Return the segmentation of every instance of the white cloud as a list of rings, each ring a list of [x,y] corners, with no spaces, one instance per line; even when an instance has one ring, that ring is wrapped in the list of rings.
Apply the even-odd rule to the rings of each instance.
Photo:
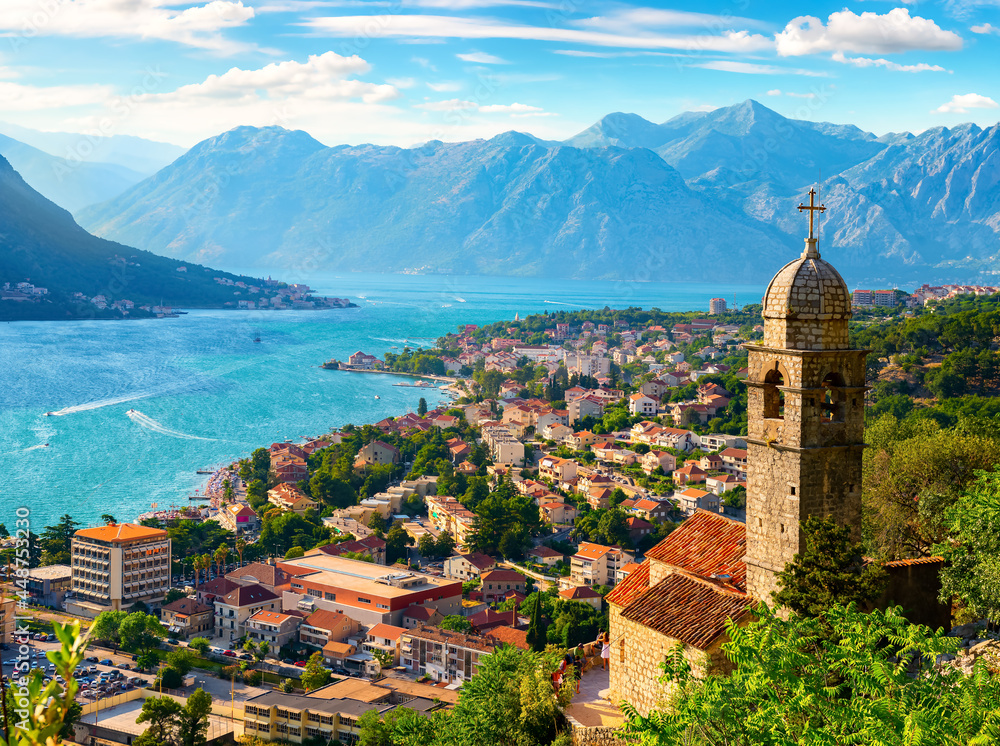
[[[415,105],[415,108],[422,109],[428,111],[444,112],[470,110],[478,109],[479,105],[475,102],[458,99],[451,99],[441,101],[427,102]]]
[[[773,48],[773,42],[762,35],[741,31],[729,31],[717,34],[668,35],[656,34],[616,34],[584,29],[575,29],[514,24],[487,19],[429,15],[386,15],[382,16],[344,16],[308,19],[303,23],[320,33],[350,38],[362,33],[367,37],[410,37],[478,39],[515,39],[585,44],[597,46],[649,49],[677,49],[707,52],[749,52]]]
[[[327,52],[321,55],[309,55],[307,62],[287,61],[272,63],[257,70],[245,70],[235,67],[220,75],[210,75],[204,82],[183,86],[172,92],[146,94],[143,100],[155,102],[193,102],[206,99],[219,103],[229,100],[243,100],[260,97],[271,99],[291,97],[331,101],[357,99],[367,103],[378,103],[396,98],[400,95],[394,86],[386,84],[375,84],[351,79],[347,76],[369,72],[371,66],[357,55],[345,58],[333,52]]]
[[[399,89],[409,89],[415,87],[417,83],[416,79],[411,77],[405,78],[390,78],[386,80],[386,83]]]
[[[1000,107],[997,102],[988,97],[973,93],[967,94],[955,94],[950,101],[933,110],[932,113],[967,113],[969,109],[994,109]]]
[[[835,52],[830,58],[837,62],[863,68],[870,67],[883,67],[891,71],[906,72],[923,72],[928,71],[947,72],[947,70],[941,66],[922,63],[907,65],[899,64],[883,58],[849,57],[845,56],[842,52]]]
[[[895,53],[916,50],[957,50],[962,48],[962,38],[953,32],[943,30],[932,20],[910,15],[907,8],[896,8],[883,15],[866,11],[859,15],[849,10],[831,13],[826,26],[818,17],[800,16],[789,22],[783,30],[775,36],[777,53],[782,56],[795,56],[825,52],[844,51],[864,53]]]
[[[771,75],[786,74],[799,75],[811,77],[827,77],[828,73],[801,69],[787,68],[771,65],[725,60],[717,60],[701,63],[693,63],[686,66],[734,73]]]
[[[722,15],[665,9],[642,7],[617,10],[605,15],[575,21],[574,25],[582,27],[627,34],[647,32],[651,28],[701,28],[719,31],[731,30],[735,28],[762,28],[768,26],[763,22],[754,19]]]
[[[482,113],[498,113],[521,114],[536,114],[544,110],[540,107],[532,106],[519,103],[514,103],[506,105],[497,104],[480,106],[478,110]]]
[[[427,87],[436,92],[440,93],[457,91],[462,88],[462,84],[458,82],[448,81],[436,83],[426,82]]]
[[[980,34],[1000,34],[1000,28],[994,27],[989,23],[985,23],[981,25],[972,26],[970,30],[975,33]]]
[[[553,50],[553,53],[562,55],[575,57],[598,58],[606,59],[611,58],[649,56],[672,57],[688,56],[680,53],[674,53],[650,51],[646,50],[638,51],[602,52],[587,50]]]
[[[766,95],[771,96],[781,96],[783,92],[779,89],[772,89],[767,91]]]
[[[0,33],[11,37],[10,46],[15,50],[34,36],[65,36],[95,38],[131,38],[165,40],[222,54],[231,54],[250,51],[260,51],[256,45],[227,39],[220,33],[227,29],[244,25],[254,17],[254,9],[244,5],[241,0],[216,0],[182,9],[176,8],[179,0],[68,0],[41,3],[36,0],[4,0],[0,5]]]
[[[22,112],[91,106],[105,102],[113,92],[109,86],[95,85],[75,85],[40,87],[9,82],[0,82],[0,99],[5,110]]]
[[[511,64],[507,61],[497,56],[481,52],[473,52],[464,54],[456,54],[456,57],[466,62],[481,64]]]
[[[436,112],[454,112],[459,111],[470,112],[474,111],[483,114],[507,114],[514,117],[554,116],[554,114],[546,112],[540,107],[533,106],[515,102],[511,104],[488,104],[482,105],[475,102],[461,99],[450,99],[439,101],[431,101],[414,105],[419,109]]]
[[[411,61],[425,68],[434,71],[438,71],[435,65],[431,63],[428,59],[421,57],[415,56],[411,58]]]

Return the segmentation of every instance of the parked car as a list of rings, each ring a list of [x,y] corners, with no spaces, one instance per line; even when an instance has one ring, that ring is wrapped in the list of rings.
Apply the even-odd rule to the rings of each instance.
[[[222,655],[229,657],[236,657],[236,653],[232,650],[226,650],[222,652]]]
[[[85,659],[86,662],[91,663],[98,663],[99,661],[98,657],[94,656],[90,656]]]
[[[253,656],[248,653],[244,652],[239,654],[238,655],[237,657],[241,660],[252,660]]]
[[[306,665],[306,661],[298,661],[294,662],[295,667],[300,667],[304,668]]]
[[[130,670],[131,668],[130,664],[126,663],[120,663],[122,664],[118,664],[117,668],[125,670]]]
[[[109,666],[113,666],[114,664],[112,660],[108,658],[105,659],[101,660],[100,659],[99,664],[102,665]]]

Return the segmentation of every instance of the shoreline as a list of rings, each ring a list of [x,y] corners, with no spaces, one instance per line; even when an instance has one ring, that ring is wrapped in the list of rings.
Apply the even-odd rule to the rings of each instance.
[[[447,383],[452,385],[464,379],[446,376],[441,376],[434,374],[422,374],[397,371],[336,367],[338,368],[327,367],[328,364],[322,364],[316,367],[327,370],[355,373],[363,373],[402,376],[414,378],[422,378]],[[416,387],[419,388],[427,388],[425,387]]]
[[[317,308],[255,308],[251,309],[229,308],[222,306],[192,306],[176,307],[178,312],[168,315],[152,315],[138,317],[134,316],[104,317],[81,316],[68,318],[0,318],[0,323],[39,322],[107,321],[140,321],[179,318],[191,310],[220,310],[238,312],[253,312],[266,311],[270,312],[293,311],[309,311],[342,310],[361,307],[353,302],[345,306],[329,306]]]

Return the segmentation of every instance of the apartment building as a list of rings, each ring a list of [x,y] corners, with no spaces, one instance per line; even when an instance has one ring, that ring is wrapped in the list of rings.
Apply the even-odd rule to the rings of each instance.
[[[186,639],[204,634],[211,635],[214,624],[214,607],[198,602],[196,598],[189,597],[176,600],[169,604],[164,605],[161,610],[161,622],[171,635],[180,639]]]
[[[14,644],[14,636],[16,629],[16,622],[15,618],[17,601],[13,598],[4,596],[0,598],[0,643],[9,644]]]
[[[253,614],[246,622],[246,632],[250,639],[256,642],[268,642],[271,650],[276,653],[281,647],[294,641],[298,634],[300,625],[303,621],[302,616],[295,614],[288,614],[276,611],[262,609]]]
[[[485,638],[460,633],[435,627],[422,626],[406,631],[401,638],[401,664],[414,674],[425,675],[436,681],[454,682],[470,680],[475,673],[482,657],[493,652],[494,646]]]
[[[467,540],[473,529],[475,518],[475,514],[454,497],[448,496],[434,496],[428,495],[425,499],[429,520],[434,527],[442,532],[448,531],[455,540],[458,547],[463,548],[467,545]]]
[[[410,606],[421,605],[438,609],[444,615],[459,613],[461,609],[461,581],[438,577],[317,552],[301,558],[279,561],[277,566],[293,575],[291,590],[283,595],[282,607],[310,611],[321,609],[342,612],[368,627],[378,623],[400,626],[403,612]]]
[[[75,597],[66,600],[67,612],[91,619],[106,610],[127,610],[139,601],[154,609],[158,608],[170,586],[171,543],[166,531],[131,523],[113,524],[76,531],[71,541],[72,590]]]
[[[33,568],[28,570],[25,589],[34,603],[59,609],[63,607],[64,598],[67,592],[72,589],[72,566],[59,564]]]
[[[253,615],[262,610],[281,611],[281,598],[274,593],[260,585],[242,585],[223,596],[217,597],[214,601],[216,626],[215,624],[216,636],[230,640],[241,638],[246,633],[246,624]]]
[[[489,450],[492,460],[497,464],[520,464],[524,459],[525,453],[524,446],[510,431],[509,426],[497,424],[481,428],[483,442]]]
[[[618,569],[634,560],[634,553],[623,549],[617,546],[605,546],[588,542],[584,542],[579,545],[576,553],[571,559],[571,580],[581,585],[615,585]]]

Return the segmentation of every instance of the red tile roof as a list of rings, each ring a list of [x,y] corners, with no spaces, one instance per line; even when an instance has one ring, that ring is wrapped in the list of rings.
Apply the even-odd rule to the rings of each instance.
[[[507,626],[499,626],[484,633],[484,636],[500,644],[510,645],[523,650],[529,650],[530,646],[526,641],[527,630],[520,630]]]
[[[515,570],[503,569],[495,569],[482,574],[481,578],[483,582],[504,582],[521,583],[525,582],[525,576]]]
[[[744,524],[714,513],[698,510],[669,536],[646,553],[647,558],[668,564],[702,576],[729,575],[731,584],[741,590],[745,590],[746,568],[743,558],[746,552],[746,528]]]
[[[645,561],[636,569],[628,574],[626,578],[615,586],[613,590],[606,596],[606,600],[621,607],[626,607],[649,589],[649,561]]]
[[[622,610],[622,617],[641,624],[663,634],[702,649],[708,648],[715,639],[725,631],[726,622],[730,619],[739,619],[753,602],[751,597],[707,580],[682,572],[675,572],[635,600]]]

